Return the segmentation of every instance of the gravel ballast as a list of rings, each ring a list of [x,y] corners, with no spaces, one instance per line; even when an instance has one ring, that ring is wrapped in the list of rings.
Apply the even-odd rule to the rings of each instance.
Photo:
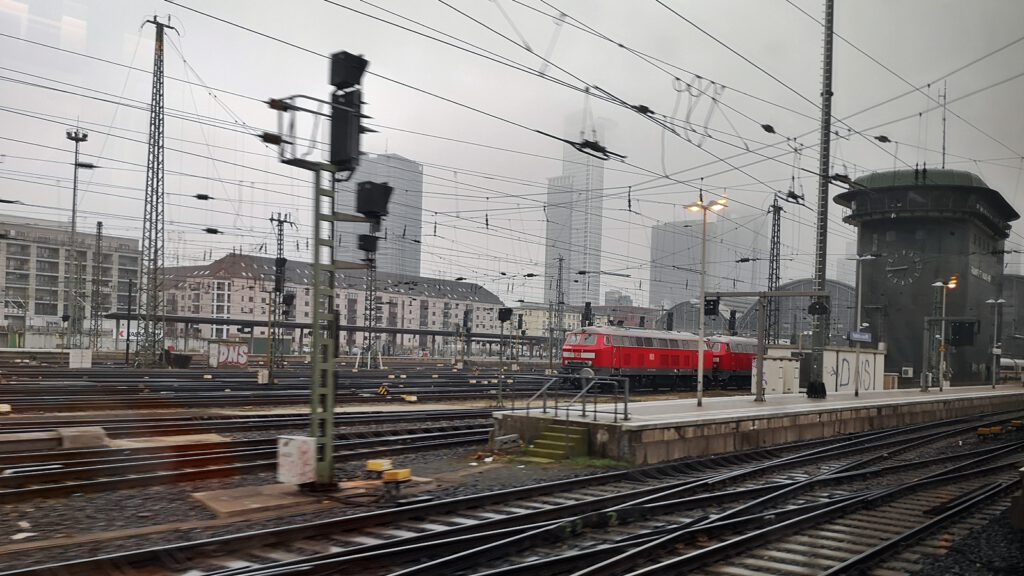
[[[42,500],[0,506],[0,545],[29,543],[54,538],[81,536],[164,524],[215,521],[217,517],[192,497],[192,493],[276,483],[275,473],[267,471],[235,478],[215,479]],[[483,460],[480,447],[445,449],[392,457],[397,468],[411,468],[415,476],[438,479],[438,487],[423,494],[443,498],[471,495],[520,487],[525,485],[583,476],[606,471],[602,469],[516,462],[499,457],[490,463]],[[6,570],[54,563],[148,547],[195,541],[214,537],[335,518],[373,511],[378,508],[356,505],[339,505],[313,512],[252,520],[243,519],[227,524],[205,527],[185,527],[150,535],[53,547],[15,551],[0,555],[0,565]],[[338,462],[337,473],[339,480],[361,479],[365,461]],[[17,540],[10,538],[25,531],[34,535]]]
[[[957,540],[944,556],[930,559],[923,569],[915,572],[914,576],[1017,576],[1024,573],[1024,530],[1014,528],[1011,524],[1008,509],[993,517],[987,524],[972,531],[964,537]]]

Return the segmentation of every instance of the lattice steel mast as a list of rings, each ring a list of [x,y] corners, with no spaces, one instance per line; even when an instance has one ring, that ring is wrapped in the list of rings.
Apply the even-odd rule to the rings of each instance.
[[[778,198],[775,198],[769,210],[772,220],[769,260],[768,292],[775,292],[779,290],[781,271],[780,267],[781,253],[781,213],[783,209],[780,204]],[[777,343],[779,339],[780,315],[778,298],[773,297],[768,300],[766,327],[768,339],[770,343]]]
[[[556,351],[560,351],[561,344],[565,339],[565,326],[564,322],[565,314],[565,299],[563,279],[564,263],[565,257],[560,255],[557,259],[558,261],[558,275],[556,279],[556,313],[555,323],[556,331],[560,339],[555,342],[555,347]]]
[[[158,364],[163,345],[164,313],[164,237],[165,233],[164,198],[164,29],[175,29],[161,22],[155,17],[147,22],[155,25],[155,38],[148,152],[141,257],[139,298],[141,303],[138,323],[139,337],[137,341],[136,363],[143,366],[154,366]]]
[[[273,375],[274,369],[282,364],[278,348],[281,330],[280,325],[282,318],[283,307],[282,298],[286,276],[287,259],[284,254],[284,224],[294,225],[288,214],[276,213],[269,219],[275,229],[276,245],[274,288],[269,294],[268,351],[268,368],[270,372],[270,383],[274,382]]]
[[[96,222],[95,242],[93,254],[93,268],[90,307],[91,327],[90,331],[91,347],[92,351],[98,351],[100,346],[103,314],[103,307],[101,303],[102,295],[101,289],[102,279],[102,256],[103,222]]]
[[[367,265],[365,279],[365,297],[363,319],[365,329],[363,341],[363,352],[366,356],[366,367],[369,369],[374,367],[374,353],[378,352],[377,347],[376,329],[377,325],[377,290],[376,273],[377,269],[375,252],[366,251],[364,261]],[[371,234],[376,233],[371,223]]]
[[[816,238],[813,284],[814,291],[822,292],[826,290],[826,269],[829,189],[830,181],[829,170],[831,127],[834,0],[825,0],[824,38],[821,100],[821,113],[818,174],[818,199],[815,234]],[[824,383],[824,348],[826,344],[829,325],[829,311],[825,297],[817,297],[809,310],[813,320],[812,344],[813,348],[813,366],[810,380],[814,383]]]

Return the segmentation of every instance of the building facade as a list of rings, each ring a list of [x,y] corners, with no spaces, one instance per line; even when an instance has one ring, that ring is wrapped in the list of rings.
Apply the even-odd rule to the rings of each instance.
[[[95,254],[96,235],[80,227],[76,235],[76,247],[71,246],[70,224],[65,222],[3,215],[0,219],[0,291],[3,295],[4,312],[0,335],[3,345],[13,347],[53,348],[61,346],[66,326],[62,318],[71,302],[75,275],[74,252],[77,248],[83,278],[81,285],[85,304],[83,328],[88,343],[91,316],[94,310],[93,293],[94,279],[98,277],[97,312],[104,314],[115,309],[128,312],[130,281],[139,282],[139,240],[104,234],[98,261]],[[114,321],[103,320],[100,328],[105,341],[112,336]]]
[[[580,152],[567,145],[564,152],[562,175],[549,179],[546,207],[545,272],[544,302],[557,302],[557,282],[560,258],[562,265],[562,283],[565,296],[564,304],[577,306],[587,302],[600,303],[600,275],[595,272],[601,271],[602,229],[604,182],[603,161]],[[582,271],[592,273],[578,274]]]
[[[605,291],[604,300],[604,304],[607,306],[631,306],[634,304],[631,296],[615,289]]]
[[[336,201],[337,211],[355,214],[355,192],[358,182],[367,181],[386,183],[393,188],[388,208],[388,213],[382,224],[376,257],[378,271],[388,273],[412,276],[419,276],[421,264],[423,169],[421,164],[396,154],[370,154],[360,158],[360,165],[350,180],[342,185]],[[369,223],[337,222],[336,227],[337,259],[347,261],[360,261],[365,254],[357,249],[358,235],[369,233]]]
[[[467,317],[474,333],[499,334],[498,310],[503,304],[497,296],[477,284],[380,272],[377,276],[377,325],[383,327],[458,331]],[[268,319],[269,290],[273,289],[274,260],[270,258],[232,253],[207,265],[167,268],[167,314],[262,321]],[[335,306],[342,326],[364,326],[365,278],[361,270],[336,273]],[[453,354],[459,344],[454,337],[387,334],[380,338],[385,355],[411,355],[426,351],[432,355]],[[312,315],[312,268],[309,263],[288,261],[284,291],[295,293],[294,314],[289,320],[310,323]],[[197,344],[210,339],[244,340],[267,337],[267,327],[256,327],[251,335],[241,333],[236,325],[214,326],[198,324],[189,328],[188,338]],[[363,346],[363,332],[343,331],[340,336],[340,350],[353,353]],[[291,352],[300,353],[310,344],[309,330],[285,330],[285,335],[291,340]],[[182,339],[186,334],[186,326],[179,325],[171,328],[170,336]]]
[[[739,214],[731,207],[724,215],[708,214],[706,264],[706,291],[730,292],[764,290],[767,286],[769,237],[764,235],[765,215]],[[651,230],[650,290],[649,306],[656,308],[670,308],[680,303],[696,300],[699,295],[701,263],[702,223],[700,219],[670,222],[653,226]]]

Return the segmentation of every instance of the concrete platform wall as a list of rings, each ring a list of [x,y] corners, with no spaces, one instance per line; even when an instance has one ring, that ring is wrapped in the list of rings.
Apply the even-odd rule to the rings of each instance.
[[[548,424],[556,422],[587,428],[590,434],[590,456],[610,458],[634,464],[652,464],[670,460],[761,448],[792,442],[820,439],[838,435],[882,429],[991,412],[1024,409],[1024,393],[1010,395],[937,398],[933,401],[830,409],[824,406],[811,412],[766,417],[762,416],[739,417],[734,419],[708,419],[691,422],[631,425],[586,420],[577,416],[567,420],[561,417],[557,419],[535,412],[531,416],[503,413],[496,418],[495,435],[518,434],[528,444],[539,437]]]

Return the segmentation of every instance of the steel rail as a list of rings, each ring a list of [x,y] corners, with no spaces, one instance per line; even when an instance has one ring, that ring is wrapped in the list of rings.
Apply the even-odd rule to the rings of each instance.
[[[34,573],[43,574],[50,569],[55,573],[90,567],[95,570],[112,564],[125,565],[155,561],[167,554],[183,558],[201,549],[208,550],[215,554],[217,549],[234,550],[243,547],[268,545],[311,537],[321,533],[336,533],[342,530],[353,530],[433,514],[440,514],[495,503],[501,503],[558,491],[602,484],[613,481],[627,480],[638,481],[645,475],[657,478],[671,471],[678,474],[690,474],[686,481],[721,477],[722,473],[708,472],[711,467],[722,467],[729,458],[710,458],[683,464],[655,466],[635,471],[618,472],[558,482],[411,506],[396,511],[374,512],[343,518],[175,545],[136,551],[39,568],[35,571],[14,573]],[[419,537],[424,540],[435,539],[440,535],[451,537],[460,535],[460,531],[494,530],[503,528],[503,522],[521,526],[524,521],[546,521],[558,519],[559,511],[542,511],[531,512],[529,516],[519,515],[485,521],[466,527],[425,534]],[[608,506],[638,495],[652,493],[656,488],[645,488],[626,495],[616,495],[585,503],[573,508],[573,512],[597,512]],[[853,442],[861,442],[893,432],[860,434]],[[746,458],[751,459],[756,455],[766,459],[775,452],[762,450],[745,453]],[[818,451],[817,446],[823,445],[822,440],[803,444]],[[907,427],[904,429],[916,431],[936,424]],[[872,474],[872,469],[861,473]]]
[[[1,477],[5,484],[69,480],[91,474],[96,475],[100,473],[130,475],[17,488],[0,491],[0,503],[11,503],[33,498],[50,497],[73,493],[81,493],[128,488],[235,475],[256,470],[276,468],[277,464],[275,448],[236,452],[232,454],[153,461],[137,463],[48,471]],[[369,456],[382,456],[442,447],[486,442],[490,429],[472,429],[468,430],[423,435],[354,440],[336,443],[335,455],[340,458],[349,458]],[[182,469],[183,465],[198,467]],[[225,459],[235,463],[224,464]]]

